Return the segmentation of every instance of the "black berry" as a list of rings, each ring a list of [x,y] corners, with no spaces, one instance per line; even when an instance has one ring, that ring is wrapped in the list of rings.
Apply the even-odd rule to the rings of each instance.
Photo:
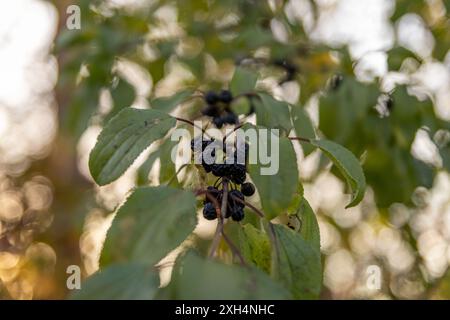
[[[239,207],[238,206],[231,214],[232,221],[233,220],[238,222],[242,220],[243,220],[244,216],[244,212],[243,208]]]
[[[229,104],[233,99],[231,92],[228,90],[222,90],[219,95],[219,100],[224,103]]]
[[[233,112],[228,112],[228,113],[224,115],[222,119],[224,123],[229,124],[236,124],[238,122],[238,118],[237,115]]]
[[[231,179],[234,183],[239,184],[241,184],[245,182],[246,178],[246,170],[245,165],[235,163],[235,164],[232,165],[230,169]]]
[[[206,203],[203,209],[203,215],[205,219],[209,220],[213,220],[217,218],[217,214],[214,205],[210,202],[208,203]]]
[[[218,203],[220,203],[222,196],[222,191],[219,191],[216,187],[210,186],[208,186],[207,191],[207,195],[205,195],[204,205],[205,204],[214,202],[211,199],[211,197],[215,199]]]
[[[211,170],[213,174],[214,175],[218,177],[223,177],[227,175],[229,171],[229,169],[226,164],[218,163],[220,164],[213,164],[212,166],[212,170]]]
[[[208,91],[205,95],[204,99],[209,105],[213,105],[217,103],[219,101],[219,97],[216,93],[212,91]]]
[[[218,116],[218,110],[216,106],[214,105],[207,105],[207,106],[203,108],[201,112],[203,115],[213,117]]]
[[[230,193],[230,197],[232,201],[233,206],[235,207],[239,207],[243,208],[245,206],[243,202],[245,198],[242,192],[238,190],[232,190]],[[234,199],[236,198],[242,200],[242,202]]]
[[[245,183],[244,182],[241,186],[241,191],[244,196],[252,196],[255,192],[255,188],[253,184],[249,182]]]
[[[213,120],[214,125],[218,128],[219,128],[219,129],[223,127],[224,123],[223,118],[221,117],[215,117]]]

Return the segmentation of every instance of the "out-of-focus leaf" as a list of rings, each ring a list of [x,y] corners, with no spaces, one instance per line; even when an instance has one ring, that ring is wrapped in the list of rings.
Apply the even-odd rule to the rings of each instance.
[[[345,208],[356,206],[363,198],[366,185],[364,173],[358,160],[349,150],[340,145],[328,140],[312,140],[311,143],[321,149],[330,159],[333,163],[340,171],[346,179],[353,192],[352,200]]]
[[[412,52],[409,50],[403,47],[399,46],[392,49],[388,52],[388,66],[389,70],[399,70],[401,66],[401,65],[406,58],[412,58],[420,62],[419,58]]]
[[[111,89],[111,94],[113,101],[113,109],[108,116],[110,117],[115,115],[119,111],[127,107],[130,107],[134,101],[135,97],[135,90],[133,86],[124,80],[120,79],[116,86]]]
[[[82,283],[81,290],[74,291],[70,298],[76,300],[149,300],[154,298],[159,286],[159,277],[157,272],[150,267],[143,264],[126,263],[128,264],[120,264],[112,265],[91,275],[87,280]]]
[[[65,130],[78,139],[86,129],[88,126],[91,118],[98,108],[100,86],[96,84],[90,84],[88,85],[84,85],[76,91],[72,97],[65,114],[63,114],[63,129]]]
[[[242,67],[236,67],[233,77],[230,83],[230,89],[233,95],[236,96],[241,94],[253,92],[254,91],[257,79],[257,75],[253,72],[249,70]]]
[[[137,172],[137,185],[140,186],[145,185],[148,181],[148,177],[151,170],[155,162],[159,157],[161,152],[157,151],[153,151],[155,152],[151,153],[141,166],[139,168]]]
[[[92,176],[99,185],[105,185],[115,180],[123,174],[139,155],[146,148],[153,142],[165,136],[170,129],[175,126],[176,120],[168,115],[158,111],[128,108],[123,110],[110,120],[99,136],[96,144],[90,155],[89,162],[89,166]]]
[[[254,99],[255,110],[257,119],[257,124],[264,127],[278,129],[286,133],[290,131],[292,127],[290,116],[289,106],[288,103],[278,100],[277,100],[268,94],[264,93],[258,93],[259,100],[258,98]]]
[[[161,146],[159,150],[160,154],[160,172],[159,179],[160,183],[165,183],[171,181],[171,186],[178,186],[178,181],[175,176],[176,172],[176,168],[175,163],[171,158],[172,150],[177,148],[178,144],[178,141],[172,141],[168,138]]]
[[[229,300],[254,299],[281,300],[290,298],[290,293],[280,285],[272,280],[269,276],[255,268],[247,268],[234,265],[227,265],[210,260],[206,260],[189,251],[179,262],[173,273],[171,282],[168,289],[171,299],[210,299]]]
[[[270,248],[270,243],[267,234],[257,229],[251,224],[244,224],[239,230],[239,241],[241,252],[244,257],[246,261],[256,266],[260,269],[270,274],[271,253]]]
[[[272,159],[273,172],[262,172],[261,169],[269,165],[262,165],[259,158],[258,163],[249,165],[249,173],[256,187],[261,200],[262,208],[269,220],[283,213],[290,205],[297,190],[299,182],[296,156],[291,141],[287,138],[270,135],[268,139],[260,139],[258,148],[275,143],[275,139],[279,139],[279,152],[271,155]],[[269,150],[270,146],[265,149]]]
[[[309,242],[314,249],[320,252],[320,232],[319,227],[316,216],[308,202],[305,198],[303,198],[298,211],[297,214],[301,220],[301,225],[300,232],[302,236],[305,241]]]
[[[166,97],[162,97],[156,98],[150,101],[150,106],[154,109],[162,111],[169,113],[193,94],[194,90],[188,89],[186,89],[178,92],[170,96]]]
[[[101,258],[101,264],[104,265],[115,262],[127,261],[142,262],[149,266],[154,265],[172,250],[176,248],[192,232],[196,225],[196,200],[193,193],[165,186],[157,187],[144,187],[136,189],[119,209],[107,234]]]
[[[372,84],[367,85],[360,83],[348,76],[344,76],[341,85],[337,88],[333,90],[331,89],[319,99],[319,129],[326,137],[344,145],[348,148],[354,151],[347,143],[347,141],[351,142],[359,148],[366,148],[365,142],[355,138],[354,132],[364,130],[364,127],[368,113],[376,105],[380,93],[376,85]]]
[[[275,236],[272,252],[273,262],[272,273],[274,278],[281,282],[285,287],[289,288],[295,299],[317,299],[321,291],[322,281],[322,272],[320,252],[313,248],[308,242],[304,240],[300,234],[282,225],[272,225]]]
[[[304,109],[297,106],[298,107],[293,107],[291,112],[292,114],[292,118],[295,131],[297,136],[304,138],[312,139],[316,138],[315,130],[311,120],[307,113],[306,113]],[[300,142],[302,146],[305,156],[309,155],[315,148],[310,143]]]

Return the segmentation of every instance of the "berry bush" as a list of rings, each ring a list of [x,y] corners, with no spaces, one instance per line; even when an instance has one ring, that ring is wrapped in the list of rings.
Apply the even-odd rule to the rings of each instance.
[[[88,278],[74,298],[203,299],[315,299],[321,297],[323,272],[319,224],[304,192],[299,170],[305,157],[315,154],[319,157],[317,174],[329,170],[347,186],[348,200],[346,208],[361,205],[368,184],[378,207],[382,209],[399,202],[412,207],[411,195],[418,186],[430,187],[437,170],[413,157],[410,151],[416,132],[425,125],[431,136],[450,128],[449,123],[436,116],[430,99],[419,100],[408,92],[409,84],[399,84],[388,92],[381,89],[381,81],[361,82],[355,77],[355,64],[346,46],[334,48],[311,40],[301,24],[288,16],[285,1],[156,1],[146,10],[131,13],[113,9],[107,14],[100,5],[91,11],[88,0],[80,2],[90,14],[81,32],[60,35],[59,48],[83,48],[86,55],[66,57],[67,78],[61,80],[62,84],[76,86],[67,117],[68,129],[76,138],[91,123],[103,126],[89,159],[90,172],[97,185],[105,186],[119,179],[148,147],[155,147],[137,170],[135,185],[124,202],[118,208],[105,240],[100,259],[100,270]],[[240,147],[231,135],[224,138],[223,149],[217,148],[218,138],[206,134],[208,127],[223,131],[250,128],[279,130],[266,143],[270,146],[276,138],[279,142],[279,168],[275,175],[262,175],[263,163],[249,163],[248,155],[253,146],[248,142]],[[115,67],[123,59],[141,65],[151,76],[155,89],[146,100],[148,107],[130,107],[138,97],[133,87]],[[190,146],[193,156],[203,155],[201,164],[191,163],[178,167],[171,160],[171,149],[182,142],[170,140],[171,131],[181,128],[192,132],[199,128],[203,134],[191,138]],[[99,92],[102,88],[111,94],[114,106],[106,115],[96,111]],[[443,167],[449,168],[448,141],[437,146],[444,160]],[[160,159],[159,183],[150,183],[147,176]],[[171,279],[160,288],[159,271],[171,267]],[[318,120],[313,122],[305,106],[315,102],[318,107]],[[90,75],[80,80],[75,75],[81,64],[88,65]],[[211,237],[198,236],[197,225],[210,226]],[[273,24],[280,25],[289,35],[281,41],[274,30]],[[301,91],[294,99],[287,93],[290,85]],[[162,16],[168,10],[174,14],[176,22]],[[406,58],[414,55],[405,49],[399,57]],[[236,17],[233,23],[226,24],[228,13]],[[389,68],[397,70],[399,66],[389,60]],[[300,222],[298,228],[291,225],[293,218]]]

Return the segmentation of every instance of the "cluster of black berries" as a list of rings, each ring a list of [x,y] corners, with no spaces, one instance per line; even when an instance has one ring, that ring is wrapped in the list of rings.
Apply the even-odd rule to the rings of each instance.
[[[205,156],[211,156],[215,161],[216,153],[213,144],[210,151],[205,154],[205,149],[216,141],[213,139],[208,140],[192,139],[191,144],[192,150],[200,150],[204,153],[202,158],[202,165],[206,172],[210,172],[217,177],[219,177],[215,184],[216,185],[221,182],[222,178],[232,182],[231,189],[228,195],[226,218],[230,217],[235,221],[240,221],[244,218],[245,196],[252,196],[255,192],[255,188],[252,183],[246,182],[246,165],[237,162],[243,158],[247,162],[249,147],[246,143],[244,150],[239,150],[236,146],[232,153],[232,159],[226,158],[223,163],[219,163],[205,160]],[[214,186],[207,187],[207,195],[205,196],[203,214],[206,219],[213,220],[217,218],[217,214],[212,198],[216,200],[218,205],[221,206],[223,191]],[[226,152],[226,145],[223,150]],[[240,190],[237,189],[240,185]]]
[[[220,129],[225,124],[238,124],[238,117],[230,108],[230,104],[233,100],[233,96],[229,90],[223,90],[219,93],[212,91],[208,91],[205,95],[204,99],[207,105],[202,111],[203,115],[212,117],[214,123],[216,127]]]
[[[241,185],[241,190],[236,189],[232,189],[228,194],[227,204],[227,208],[225,218],[230,218],[235,221],[240,221],[244,219],[245,196],[252,196],[255,192],[255,186],[251,183],[248,182]],[[219,190],[218,188],[210,185],[207,189],[207,194],[205,197],[204,203],[203,216],[208,220],[213,220],[217,218],[217,213],[215,205],[211,199],[212,198],[216,200],[219,207],[221,206],[223,194],[223,190]]]
[[[290,62],[284,59],[276,59],[274,60],[273,60],[272,64],[285,70],[285,76],[279,81],[279,85],[281,85],[285,83],[286,82],[293,81],[298,70],[297,66]]]

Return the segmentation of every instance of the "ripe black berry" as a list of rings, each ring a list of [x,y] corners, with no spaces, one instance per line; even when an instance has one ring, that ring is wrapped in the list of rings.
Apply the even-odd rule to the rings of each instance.
[[[212,91],[208,91],[205,95],[204,99],[209,105],[213,105],[219,101],[219,97],[216,93]]]
[[[244,211],[242,207],[237,207],[231,214],[232,221],[233,220],[238,222],[242,220],[243,220],[244,216]]]
[[[232,165],[230,172],[232,181],[237,184],[241,184],[245,182],[246,178],[246,170],[245,165],[235,163],[235,164]]]
[[[206,203],[203,209],[203,215],[205,219],[209,220],[213,220],[217,218],[217,214],[214,205],[210,202],[208,203]]]
[[[255,188],[253,184],[249,182],[248,182],[241,185],[241,191],[244,196],[252,196],[255,192]]]
[[[214,117],[218,115],[218,108],[214,105],[208,105],[202,109],[201,113],[206,116]]]
[[[244,201],[245,198],[242,192],[238,190],[232,190],[230,193],[230,198],[232,199],[232,203],[234,207],[242,207],[242,209],[245,205],[244,206],[243,202],[236,200],[233,198],[237,198],[243,201]]]
[[[228,112],[222,117],[222,121],[227,124],[236,124],[238,122],[238,118],[236,114],[233,112]]]
[[[212,186],[208,186],[207,190],[207,194],[209,195],[205,195],[204,205],[205,204],[214,202],[211,200],[211,196],[212,197],[217,200],[217,201],[219,204],[222,198],[222,191],[218,190],[217,188]]]
[[[222,90],[219,95],[219,100],[224,103],[229,104],[233,99],[231,92],[228,90]]]
[[[229,171],[229,169],[227,165],[225,164],[220,163],[216,164],[213,164],[211,170],[213,174],[214,175],[218,177],[223,177],[227,175]]]
[[[214,125],[218,128],[221,129],[224,124],[223,118],[221,117],[215,117],[213,120]]]

